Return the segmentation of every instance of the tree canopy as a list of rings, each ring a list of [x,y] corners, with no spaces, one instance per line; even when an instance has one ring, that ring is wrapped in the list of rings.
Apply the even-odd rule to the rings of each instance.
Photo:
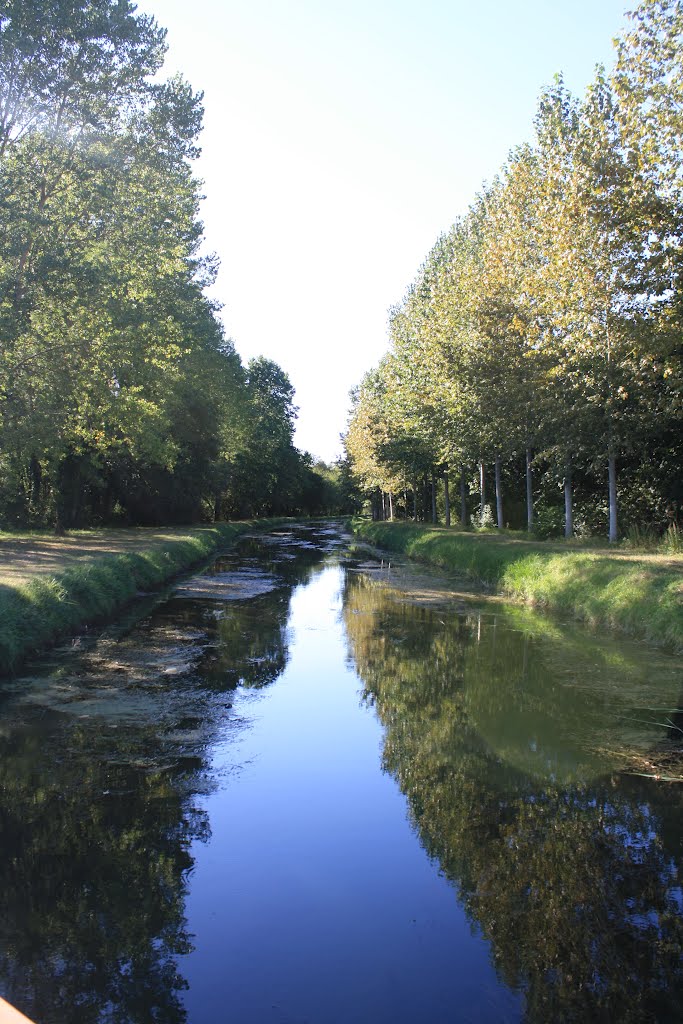
[[[214,279],[218,261],[205,252],[200,212],[201,190],[192,168],[202,121],[202,98],[180,76],[161,81],[166,32],[128,0],[74,0],[70,3],[16,0],[0,6],[0,495],[0,518],[5,525],[56,525],[58,529],[101,522],[175,523],[239,512],[323,511],[325,484],[309,458],[293,447],[293,388],[283,370],[264,359],[245,368],[204,290]]]
[[[660,530],[680,515],[683,505],[680,477],[683,376],[681,339],[683,174],[681,170],[683,10],[679,0],[644,0],[630,16],[630,28],[618,42],[616,63],[610,75],[601,67],[582,101],[570,95],[560,76],[540,95],[533,143],[519,147],[446,235],[438,239],[400,305],[389,312],[391,351],[361,385],[347,432],[347,451],[364,488],[398,491],[397,480],[416,477],[411,465],[415,444],[424,450],[433,472],[455,465],[480,498],[482,522],[485,514],[485,465],[495,464],[496,525],[520,524],[525,501],[529,529],[560,518],[562,486],[567,536],[577,526],[618,539],[618,504],[626,524],[648,524]],[[574,499],[580,499],[579,517],[573,516]]]

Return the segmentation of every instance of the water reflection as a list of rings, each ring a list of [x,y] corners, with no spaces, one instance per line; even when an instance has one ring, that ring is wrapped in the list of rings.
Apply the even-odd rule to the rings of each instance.
[[[152,730],[128,738],[127,750],[118,751],[122,762],[99,761],[88,737],[78,725],[65,730],[47,714],[41,732],[17,729],[2,745],[0,800],[2,851],[0,858],[0,973],[4,993],[40,1022],[149,1021],[151,1008],[164,1021],[179,1022],[185,1019],[177,994],[184,984],[176,972],[176,958],[190,947],[184,919],[185,874],[191,865],[186,851],[190,842],[204,833],[206,825],[185,789],[194,790],[194,766],[154,772],[135,765],[135,748],[146,749],[156,741]]]
[[[474,925],[490,942],[498,973],[510,987],[525,994],[527,1021],[680,1020],[683,990],[683,919],[681,915],[681,789],[615,773],[634,746],[643,752],[663,740],[662,712],[678,707],[681,671],[664,658],[654,681],[651,655],[622,644],[603,645],[562,631],[527,613],[458,613],[414,605],[361,575],[347,574],[344,613],[350,656],[363,682],[365,699],[373,704],[386,732],[382,761],[408,798],[411,816],[424,848],[454,885]]]
[[[178,970],[179,959],[193,948],[184,913],[193,842],[209,839],[210,825],[198,801],[214,784],[210,756],[218,738],[237,737],[246,724],[232,709],[231,694],[237,686],[263,687],[275,681],[287,664],[287,621],[292,588],[308,579],[330,547],[330,538],[308,531],[270,539],[266,559],[259,562],[259,586],[245,587],[244,570],[254,566],[256,540],[246,539],[241,556],[222,559],[199,580],[186,582],[163,604],[108,631],[98,639],[40,662],[33,673],[4,685],[0,703],[0,992],[40,1024],[86,1024],[160,1021],[179,1024],[187,1019],[180,995],[186,985]]]
[[[682,790],[622,772],[641,764],[680,727],[680,667],[671,659],[621,643],[591,640],[518,609],[492,611],[417,604],[350,568],[343,576],[344,642],[339,634],[336,567],[324,588],[297,595],[297,646],[290,651],[290,606],[293,592],[318,573],[340,544],[336,531],[313,528],[245,539],[242,549],[96,639],[46,660],[0,693],[0,991],[42,1024],[125,1024],[216,1020],[237,1005],[236,1019],[263,1019],[280,1004],[280,1019],[326,1019],[355,1019],[345,1009],[359,1001],[357,1020],[451,1020],[475,1008],[489,1021],[515,1017],[522,992],[528,1021],[667,1021],[681,1017]],[[399,783],[422,846],[454,888],[437,878],[405,823],[403,800],[389,778],[376,772],[377,722],[357,704],[355,676],[342,665],[344,645],[383,727],[383,768]],[[476,939],[469,942],[453,889],[467,912]],[[492,979],[481,934],[487,940],[501,984]],[[260,758],[259,771],[244,770],[239,756]],[[256,702],[260,727],[245,717]],[[213,823],[211,855],[201,857]],[[311,609],[322,600],[326,612],[317,620]],[[182,971],[195,980],[189,999]]]

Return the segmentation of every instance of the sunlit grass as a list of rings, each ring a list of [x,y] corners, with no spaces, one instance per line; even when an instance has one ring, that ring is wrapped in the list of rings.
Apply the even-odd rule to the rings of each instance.
[[[595,627],[605,626],[683,650],[683,558],[678,554],[642,554],[589,547],[582,551],[577,545],[527,541],[520,535],[471,534],[408,523],[373,523],[357,519],[352,526],[358,535],[378,546],[462,574],[491,586],[514,598],[580,619]]]

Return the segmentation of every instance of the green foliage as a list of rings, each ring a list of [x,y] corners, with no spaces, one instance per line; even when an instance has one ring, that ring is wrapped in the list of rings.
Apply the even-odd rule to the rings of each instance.
[[[564,509],[558,506],[553,506],[546,505],[536,508],[534,519],[534,535],[539,539],[544,539],[562,537],[564,530]]]
[[[653,551],[657,549],[660,543],[660,539],[654,530],[650,527],[640,527],[634,524],[627,532],[623,542],[623,547],[638,550],[646,550]]]
[[[631,28],[619,43],[617,65],[610,77],[600,68],[582,103],[570,95],[559,75],[540,97],[533,145],[519,146],[496,178],[482,189],[466,214],[434,246],[399,306],[390,311],[391,351],[359,387],[346,438],[347,451],[363,488],[395,492],[406,484],[416,491],[418,478],[444,466],[497,468],[496,521],[500,527],[511,518],[502,507],[509,494],[505,470],[528,464],[527,486],[513,486],[512,502],[525,495],[528,527],[544,535],[554,535],[558,484],[566,494],[565,535],[572,535],[572,501],[575,496],[584,532],[607,532],[612,543],[618,539],[618,504],[626,527],[649,524],[660,532],[683,512],[680,476],[683,399],[683,353],[680,342],[683,272],[679,239],[683,210],[681,175],[683,81],[680,71],[683,24],[679,0],[644,0],[631,15]],[[423,455],[418,469],[415,450]]]
[[[201,98],[180,76],[163,81],[158,77],[165,51],[165,32],[127,0],[78,0],[73,5],[41,2],[6,4],[0,12],[0,351],[0,521],[17,526],[54,524],[59,530],[112,521],[151,524],[212,520],[223,512],[294,511],[311,504],[309,466],[292,445],[293,390],[280,368],[264,359],[244,368],[203,290],[215,278],[216,259],[201,254],[200,185],[191,171],[202,120]]]
[[[495,525],[494,515],[491,507],[489,504],[485,504],[474,524],[478,530],[484,531],[493,529]]]
[[[309,514],[318,514],[334,516],[351,514],[359,512],[362,506],[362,499],[347,460],[341,459],[331,465],[320,461],[312,463],[309,472],[308,506],[303,508]]]
[[[670,554],[683,554],[683,530],[675,523],[671,523],[660,543],[660,549],[663,553]]]

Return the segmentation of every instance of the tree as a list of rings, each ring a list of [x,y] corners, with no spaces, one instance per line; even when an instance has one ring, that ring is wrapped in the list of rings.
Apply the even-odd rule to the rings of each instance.
[[[77,4],[12,3],[2,12],[0,40],[0,221],[5,234],[0,256],[0,325],[4,341],[0,371],[0,436],[10,488],[24,492],[24,515],[53,516],[60,527],[72,525],[113,503],[112,481],[167,476],[183,458],[184,439],[174,436],[180,395],[192,393],[189,353],[213,346],[215,363],[221,344],[215,312],[201,295],[213,264],[198,254],[203,232],[197,218],[199,194],[189,166],[201,121],[201,99],[179,78],[160,84],[150,81],[164,57],[164,32],[127,2],[84,0]],[[220,429],[214,415],[212,437]],[[159,518],[149,507],[144,517]]]
[[[594,467],[604,460],[608,469],[609,495],[609,539],[617,540],[616,460],[627,457],[650,432],[664,398],[661,336],[653,320],[653,297],[646,269],[650,233],[640,214],[655,201],[650,185],[629,156],[617,114],[614,92],[601,71],[581,107],[568,100],[560,83],[543,97],[538,122],[539,144],[549,186],[560,195],[560,202],[546,203],[549,273],[545,301],[551,333],[547,336],[560,379],[567,383],[575,422],[575,441]]]
[[[250,360],[246,368],[247,401],[243,442],[236,455],[226,502],[227,510],[241,516],[265,514],[283,514],[297,504],[300,494],[302,462],[300,454],[293,445],[294,422],[297,412],[294,402],[294,389],[287,375],[276,363],[264,357]]]

